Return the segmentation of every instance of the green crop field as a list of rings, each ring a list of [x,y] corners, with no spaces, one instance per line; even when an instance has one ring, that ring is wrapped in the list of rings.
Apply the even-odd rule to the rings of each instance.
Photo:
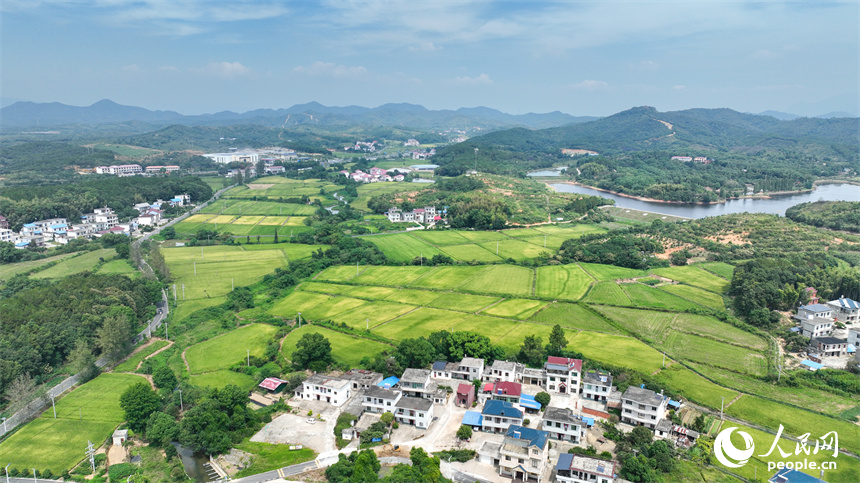
[[[307,333],[320,333],[328,339],[332,348],[332,354],[337,361],[346,363],[352,366],[356,365],[365,357],[373,358],[376,354],[391,348],[388,345],[368,339],[356,337],[322,327],[311,325],[306,325],[290,332],[284,340],[282,348],[283,355],[289,360],[296,348],[301,336]]]
[[[629,283],[619,285],[625,292],[631,300],[631,305],[640,307],[657,308],[676,310],[683,310],[697,307],[697,304],[677,296],[640,283]]]
[[[503,299],[497,297],[481,296],[477,295],[454,293],[445,293],[425,305],[437,308],[449,310],[474,313]]]
[[[90,252],[84,253],[80,255],[65,259],[53,266],[44,270],[32,274],[31,278],[43,279],[44,278],[58,278],[86,271],[92,269],[95,264],[99,263],[100,259],[109,260],[114,259],[117,253],[113,248],[109,249],[101,249]]]
[[[319,281],[342,282],[349,281],[356,277],[362,270],[367,270],[368,266],[357,267],[352,265],[347,265],[345,266],[333,266],[326,269],[319,273],[314,279],[315,280]]]
[[[560,236],[542,235],[544,236],[518,238],[520,240],[541,247],[541,249],[549,251],[557,251],[565,241],[569,239],[568,237]]]
[[[722,387],[709,381],[703,377],[688,369],[679,364],[673,364],[660,372],[656,377],[657,380],[674,388],[690,400],[702,405],[712,408],[719,408],[721,403],[721,397],[724,397],[727,403],[733,400],[740,393]]]
[[[385,301],[376,301],[359,307],[355,309],[335,315],[331,317],[332,321],[339,323],[345,323],[351,327],[361,330],[371,328],[407,313],[417,308],[417,306]]]
[[[44,259],[28,261],[24,262],[12,263],[0,265],[0,281],[7,280],[17,274],[25,272],[49,263],[62,260],[69,257],[73,256],[73,254],[63,254],[50,257]]]
[[[487,267],[464,283],[459,288],[468,291],[478,293],[494,293],[512,295],[531,295],[534,275],[533,270],[523,267],[508,265],[493,265]]]
[[[653,269],[652,272],[657,275],[681,282],[720,294],[725,292],[728,288],[729,282],[724,279],[713,274],[696,266],[683,266],[667,268]]]
[[[686,299],[711,308],[719,310],[725,310],[725,304],[723,299],[720,295],[688,285],[680,284],[668,284],[657,287],[661,290],[668,292]]]
[[[356,287],[352,285],[346,285],[329,283],[315,282],[311,281],[309,282],[304,282],[295,288],[296,290],[307,291],[327,294],[340,295],[356,289]]]
[[[113,423],[114,425],[124,421],[124,414],[119,404],[120,395],[129,387],[139,382],[148,382],[142,376],[129,374],[119,374],[105,373],[76,388],[56,401],[57,418]],[[42,413],[41,418],[53,418],[53,412],[49,410]]]
[[[507,299],[482,311],[483,314],[508,318],[512,318],[524,320],[529,318],[542,308],[547,305],[546,301],[523,299]]]
[[[466,244],[462,245],[453,245],[440,247],[440,250],[445,254],[456,260],[465,261],[470,261],[491,262],[502,261],[501,257],[496,255],[480,245],[470,244]]]
[[[558,324],[563,327],[591,331],[621,334],[623,332],[603,318],[581,305],[560,302],[551,304],[534,315],[530,320],[536,322],[552,325]]]
[[[211,204],[202,210],[202,213],[206,213],[230,215],[269,215],[276,216],[311,215],[315,213],[317,207],[308,205],[262,201],[246,201],[222,200]]]
[[[49,469],[56,475],[70,469],[85,458],[85,451],[89,440],[97,445],[109,437],[118,423],[71,419],[56,419],[50,418],[38,418],[28,423],[0,444],[0,461],[22,471],[29,471],[32,477],[32,467],[42,471]]]
[[[200,299],[195,299],[183,301],[181,299],[181,288],[177,286],[178,305],[170,310],[170,318],[171,322],[178,322],[184,319],[184,318],[201,309],[218,305],[226,301],[226,297],[216,297]],[[173,300],[172,284],[168,299]]]
[[[422,255],[426,258],[431,258],[435,255],[443,253],[440,250],[432,245],[417,238],[413,237],[406,233],[372,236],[362,238],[376,245],[388,258],[398,261],[410,261]]]
[[[398,291],[399,289],[391,287],[363,286],[350,286],[350,290],[349,290],[343,294],[353,297],[376,300],[382,300]]]
[[[727,263],[721,262],[707,262],[696,265],[710,272],[720,276],[728,280],[731,280],[733,276],[734,266]]]
[[[746,348],[734,346],[696,335],[677,332],[671,332],[666,337],[664,343],[655,345],[674,358],[696,362],[754,375],[764,375],[767,371],[767,364],[763,355]]]
[[[663,354],[634,338],[600,333],[582,331],[573,339],[568,335],[569,347],[581,352],[584,357],[609,364],[625,367],[635,366],[636,370],[646,374],[662,368]],[[667,357],[667,365],[669,361]]]
[[[270,313],[276,316],[287,318],[294,318],[298,312],[305,312],[316,306],[325,303],[333,297],[326,295],[309,292],[296,291],[288,296],[277,301],[269,310]]]
[[[439,293],[437,292],[427,290],[405,289],[400,289],[386,297],[385,300],[395,302],[417,305],[428,305],[439,297]]]
[[[492,340],[494,344],[509,350],[514,351],[518,350],[522,344],[526,336],[531,335],[541,336],[542,344],[548,343],[550,334],[552,329],[552,325],[547,325],[523,322],[521,323],[515,323],[514,327],[507,333],[503,333],[500,331],[493,331],[492,334],[485,334]],[[566,337],[569,342],[568,348],[575,347],[572,342],[577,333],[574,331],[565,330]]]
[[[588,224],[565,224],[561,225],[545,225],[533,227],[535,230],[548,235],[560,236],[566,239],[579,238],[584,235],[588,234],[605,233],[607,230],[596,225]]]
[[[472,243],[479,243],[503,240],[508,240],[509,237],[499,232],[491,231],[459,231],[458,233],[467,240]]]
[[[119,259],[107,262],[100,267],[96,273],[108,275],[118,274],[125,275],[131,278],[137,278],[141,274],[126,260]]]
[[[315,321],[323,321],[328,320],[337,315],[357,308],[369,303],[368,301],[348,297],[338,296],[303,312],[303,317],[308,320]]]
[[[453,327],[453,331],[466,331],[476,333],[488,337],[491,341],[521,325],[521,323],[514,320],[508,319],[470,314],[456,323]]]
[[[274,340],[273,336],[277,330],[274,326],[259,324],[252,324],[232,331],[221,336],[197,344],[185,350],[185,358],[188,363],[190,374],[198,374],[228,368],[233,364],[244,360],[247,355],[246,351],[250,349],[250,355],[261,357],[269,343]]]
[[[631,279],[645,276],[648,273],[644,271],[614,266],[588,263],[580,263],[580,266],[593,277],[598,281],[624,279]]]
[[[628,306],[631,305],[630,299],[618,284],[613,281],[604,281],[593,284],[583,300],[585,302],[597,304],[604,304]]]
[[[459,245],[471,243],[469,239],[461,235],[459,231],[450,230],[440,231],[431,230],[427,231],[418,230],[411,233],[411,235],[430,244],[439,246],[444,245]]]
[[[511,258],[515,260],[523,260],[529,258],[535,258],[543,252],[552,252],[551,248],[545,249],[541,247],[521,240],[512,239],[503,241],[491,242],[486,242],[479,245],[480,246],[504,259]]]
[[[154,149],[136,146],[115,144],[99,143],[91,146],[95,149],[111,151],[121,156],[130,157],[141,157],[141,158],[155,155],[163,153],[162,151]]]
[[[579,300],[586,292],[591,284],[594,280],[577,265],[562,265],[539,267],[536,271],[536,277],[535,294],[540,297],[549,298],[555,298],[567,300]]]
[[[432,271],[433,267],[410,267],[370,266],[357,277],[350,281],[367,285],[398,286],[406,286],[422,276]]]
[[[132,355],[125,361],[115,367],[113,372],[134,372],[143,360],[155,352],[168,345],[168,342],[164,340],[153,340],[150,344],[140,350]]]
[[[432,308],[422,307],[403,316],[376,327],[373,332],[383,337],[397,341],[423,336],[427,337],[430,333],[442,330],[447,330],[466,319],[467,314]]]
[[[200,374],[195,374],[190,376],[189,382],[194,386],[221,389],[230,384],[232,384],[244,390],[249,391],[254,388],[256,382],[252,376],[228,370],[219,370]]]
[[[514,228],[502,230],[499,232],[509,237],[517,238],[526,237],[532,237],[536,236],[543,235],[543,233],[534,229],[528,228]]]
[[[437,268],[432,272],[412,282],[410,286],[414,287],[447,290],[454,289],[462,285],[467,281],[477,276],[490,268],[485,266],[459,266],[455,267],[441,267]]]
[[[250,215],[242,215],[232,221],[233,224],[246,225],[255,225],[261,222],[266,216],[253,215],[249,216]],[[220,216],[216,218],[224,218]]]

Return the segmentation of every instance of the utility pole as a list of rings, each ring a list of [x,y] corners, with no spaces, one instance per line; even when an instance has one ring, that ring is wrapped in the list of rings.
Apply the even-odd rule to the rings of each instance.
[[[185,294],[185,286],[186,285],[182,284],[183,297],[183,301],[187,300],[186,299]]]
[[[172,285],[174,297],[174,302],[178,301],[177,300],[176,284],[175,283]]]
[[[497,240],[497,247],[496,254],[498,257],[499,249],[499,243]]]
[[[94,473],[95,471],[95,463],[94,461],[95,449],[92,442],[88,440],[88,444],[86,452],[87,456],[89,456],[90,462]]]
[[[164,323],[165,329],[165,338],[169,343],[168,326],[166,319]]]
[[[662,367],[665,368],[665,351],[663,354],[663,358]]]
[[[234,289],[234,278],[231,278],[231,291],[235,290]]]
[[[249,367],[250,363],[249,359],[250,357],[250,353],[249,349],[246,349],[247,353],[247,367]]]
[[[721,421],[723,418],[724,400],[726,398],[723,396],[721,396],[721,408],[720,415]]]
[[[298,322],[298,326],[300,329],[301,325],[301,312],[298,312],[298,317],[297,315]]]
[[[369,319],[366,319],[366,330],[369,331]]]
[[[477,157],[479,149],[480,148],[476,147],[474,148],[475,158],[475,171],[477,175]]]
[[[36,471],[37,471],[34,467],[33,469],[34,483],[37,483]]]
[[[54,419],[57,419],[57,417],[55,405],[55,396],[53,395],[51,395],[52,407],[53,409]]]

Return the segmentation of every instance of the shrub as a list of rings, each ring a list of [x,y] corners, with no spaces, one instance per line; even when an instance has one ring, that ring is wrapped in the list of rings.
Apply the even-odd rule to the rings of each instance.
[[[112,481],[121,481],[127,478],[136,472],[136,467],[130,463],[119,463],[117,464],[112,464],[109,469],[109,479]]]

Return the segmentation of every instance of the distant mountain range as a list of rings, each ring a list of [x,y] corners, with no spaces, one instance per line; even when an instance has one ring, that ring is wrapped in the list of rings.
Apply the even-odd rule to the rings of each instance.
[[[295,105],[285,109],[259,109],[241,113],[226,111],[210,114],[188,116],[172,111],[154,111],[139,107],[121,105],[109,100],[101,100],[89,106],[81,107],[57,103],[37,103],[20,101],[0,109],[0,127],[5,128],[41,128],[76,125],[96,125],[133,122],[142,122],[151,124],[155,127],[173,124],[218,126],[249,123],[272,126],[368,124],[382,126],[406,126],[423,129],[470,128],[494,129],[516,127],[538,129],[594,120],[598,117],[582,116],[573,116],[557,111],[548,113],[513,115],[485,107],[463,108],[455,110],[429,110],[422,106],[413,104],[387,104],[373,108],[354,106],[339,107],[325,106],[316,102]]]

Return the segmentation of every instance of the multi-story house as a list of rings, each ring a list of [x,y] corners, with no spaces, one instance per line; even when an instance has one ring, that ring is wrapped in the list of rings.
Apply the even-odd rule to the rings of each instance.
[[[820,337],[818,338],[813,338],[809,346],[810,352],[814,352],[823,357],[840,357],[846,355],[848,341],[832,337]]]
[[[510,477],[517,481],[524,481],[534,480],[540,483],[548,458],[548,435],[544,431],[513,425],[508,428],[500,450],[499,465],[500,475]]]
[[[484,366],[484,360],[470,357],[464,357],[451,372],[450,378],[471,381],[476,380],[480,380],[483,374]]]
[[[566,453],[560,453],[556,468],[556,481],[559,483],[611,483],[615,482],[616,466],[616,462],[588,456]]]
[[[827,302],[827,306],[832,307],[834,317],[839,321],[846,324],[851,324],[860,321],[860,303],[849,298],[843,296],[838,299]]]
[[[409,424],[422,429],[428,429],[433,419],[433,409],[434,403],[432,399],[409,397],[402,397],[396,404],[396,409],[394,413],[395,420],[402,424]]]
[[[500,381],[511,382],[521,382],[525,366],[515,362],[496,360],[486,371],[485,369],[482,379],[483,381],[493,383]]]
[[[544,413],[541,425],[542,430],[547,432],[551,438],[576,443],[580,442],[582,435],[583,422],[581,418],[573,413],[572,409],[566,408],[547,407]]]
[[[0,228],[0,242],[7,242],[14,243],[16,237],[15,233],[11,229],[5,228]]]
[[[488,400],[485,404],[481,413],[482,417],[482,431],[486,432],[501,433],[505,432],[512,425],[523,425],[523,413],[509,402],[497,400]]]
[[[582,366],[582,360],[550,356],[544,366],[546,373],[546,386],[548,391],[563,394],[578,394],[580,389],[581,374]]]
[[[81,216],[81,222],[85,224],[90,224],[94,226],[94,231],[97,232],[108,230],[118,224],[118,216],[111,208],[106,207],[95,209],[93,213],[85,214]]]
[[[860,328],[853,328],[848,330],[847,343],[852,345],[856,348],[860,348]]]
[[[371,387],[376,387],[383,379],[383,374],[367,370],[357,369],[351,369],[343,374],[341,378],[350,381],[352,389],[354,393],[361,389],[368,389]]]
[[[810,304],[798,307],[798,311],[794,318],[798,320],[810,320],[814,318],[833,318],[833,308],[823,304]]]
[[[363,395],[363,399],[362,404],[367,412],[374,413],[395,412],[396,405],[402,396],[402,391],[374,386],[366,389]]]
[[[301,392],[297,391],[295,396],[299,396],[303,399],[308,400],[324,401],[335,406],[342,406],[352,395],[350,382],[346,380],[322,375],[320,374],[314,374],[302,383]]]
[[[635,425],[643,425],[652,429],[664,418],[668,400],[662,393],[658,394],[650,390],[634,386],[629,386],[622,396],[622,406],[621,419],[623,422]]]
[[[0,215],[0,229],[7,229],[11,226],[10,225],[6,217],[2,215]]]
[[[505,401],[514,404],[519,404],[522,393],[522,387],[520,383],[502,381],[494,383],[491,399]]]
[[[475,386],[469,383],[460,383],[456,391],[455,405],[470,408],[475,401]]]
[[[830,318],[824,318],[812,317],[814,318],[800,320],[800,328],[802,336],[809,338],[813,338],[829,336],[833,330],[833,320]]]
[[[437,384],[431,381],[431,371],[423,369],[414,369],[410,368],[405,370],[400,380],[400,387],[404,395],[408,397],[413,397],[429,399],[433,399],[437,389]]]
[[[457,367],[457,363],[449,363],[445,361],[437,361],[432,364],[431,369],[431,378],[436,379],[452,379],[452,371]]]
[[[584,398],[599,401],[606,401],[611,391],[613,379],[611,373],[600,371],[593,370],[583,373],[582,390],[582,394]]]

